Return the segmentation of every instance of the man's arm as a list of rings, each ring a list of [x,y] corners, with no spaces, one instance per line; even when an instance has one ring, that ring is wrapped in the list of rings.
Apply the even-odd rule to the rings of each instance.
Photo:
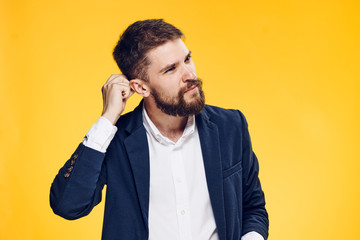
[[[52,184],[50,192],[50,204],[55,214],[56,214],[70,220],[79,218],[88,215],[94,206],[98,204],[101,200],[101,192],[105,183],[106,177],[105,165],[103,163],[105,154],[96,150],[87,147],[81,143],[71,157],[59,171]]]
[[[133,93],[129,86],[129,82],[124,75],[117,74],[110,77],[102,89],[103,95],[103,111],[102,116],[96,124],[90,129],[83,142],[78,147],[71,157],[59,171],[52,184],[50,192],[50,205],[55,213],[67,219],[76,219],[85,216],[90,213],[93,207],[101,201],[101,192],[106,181],[106,161],[104,161],[106,149],[113,137],[117,129],[112,125],[116,123],[124,109],[127,100]]]
[[[242,120],[243,130],[243,188],[243,233],[248,233],[254,231],[262,235],[265,240],[268,236],[268,229],[269,223],[268,216],[267,212],[265,208],[265,201],[264,194],[261,187],[260,181],[258,177],[259,170],[259,166],[257,158],[252,149],[250,137],[248,130],[248,126],[245,117],[239,112]]]

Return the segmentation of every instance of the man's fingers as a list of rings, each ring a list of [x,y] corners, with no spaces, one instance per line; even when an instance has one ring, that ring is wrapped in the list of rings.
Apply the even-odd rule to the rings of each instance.
[[[122,74],[114,74],[110,76],[110,77],[104,85],[107,85],[114,82],[120,82],[125,83],[130,81],[126,78],[126,76]]]
[[[106,100],[106,95],[107,97],[110,93],[110,92],[114,91],[114,93],[118,92],[119,95],[120,93],[122,97],[127,99],[128,98],[133,94],[131,87],[130,88],[129,83],[119,82],[117,82],[115,81],[103,86],[103,100]]]
[[[119,74],[112,74],[108,79],[102,88],[103,102],[103,109],[102,116],[106,117],[113,123],[115,123],[122,113],[125,107],[127,99],[132,95],[132,91],[129,85],[129,82],[125,75]]]
[[[128,85],[130,84],[120,83],[112,83],[113,87],[118,89],[115,89],[119,91],[120,91],[123,98],[127,100],[133,93],[133,92],[130,86]]]
[[[129,87],[125,89],[122,91],[122,93],[123,99],[126,100],[128,99],[133,95],[134,91]]]
[[[108,91],[115,87],[116,88],[125,88],[123,89],[127,88],[130,88],[128,81],[127,83],[125,82],[120,82],[114,81],[112,82],[111,82],[103,86],[103,94]]]
[[[106,104],[107,97],[112,91],[119,92],[123,98],[123,99],[127,99],[132,95],[134,91],[130,88],[129,82],[125,76],[126,75],[118,74],[114,74],[110,76],[110,77],[107,81],[102,88],[103,100]]]
[[[112,74],[108,79],[107,81],[111,81],[117,78],[122,78],[127,79],[125,75],[121,74]]]
[[[106,105],[106,97],[105,90],[106,92],[104,85],[101,90],[102,91],[103,105],[103,109],[105,109]]]

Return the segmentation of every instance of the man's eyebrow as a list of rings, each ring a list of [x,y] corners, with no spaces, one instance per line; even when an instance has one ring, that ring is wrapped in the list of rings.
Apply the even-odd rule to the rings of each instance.
[[[168,69],[175,67],[176,67],[177,64],[178,66],[178,62],[170,64],[167,65],[159,71],[159,73],[163,73],[164,72]],[[189,51],[189,52],[186,56],[184,60],[189,59],[187,58],[191,57],[191,51]]]
[[[176,66],[178,63],[179,62],[175,63],[174,63],[166,65],[166,66],[159,71],[159,73],[165,72],[166,70]]]

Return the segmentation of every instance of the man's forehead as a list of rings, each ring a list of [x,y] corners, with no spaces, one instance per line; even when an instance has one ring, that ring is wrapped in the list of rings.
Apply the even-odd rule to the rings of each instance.
[[[150,65],[156,66],[160,68],[163,67],[168,64],[172,64],[183,60],[183,59],[189,52],[184,42],[180,38],[175,40],[169,41],[164,44],[157,47],[149,51],[147,54],[150,61]]]

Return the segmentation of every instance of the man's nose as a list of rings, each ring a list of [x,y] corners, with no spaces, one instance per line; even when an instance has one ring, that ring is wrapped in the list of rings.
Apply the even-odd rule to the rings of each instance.
[[[197,76],[196,75],[195,69],[191,66],[184,65],[186,66],[184,66],[183,75],[183,82],[187,82],[185,81],[190,80],[196,79]]]

